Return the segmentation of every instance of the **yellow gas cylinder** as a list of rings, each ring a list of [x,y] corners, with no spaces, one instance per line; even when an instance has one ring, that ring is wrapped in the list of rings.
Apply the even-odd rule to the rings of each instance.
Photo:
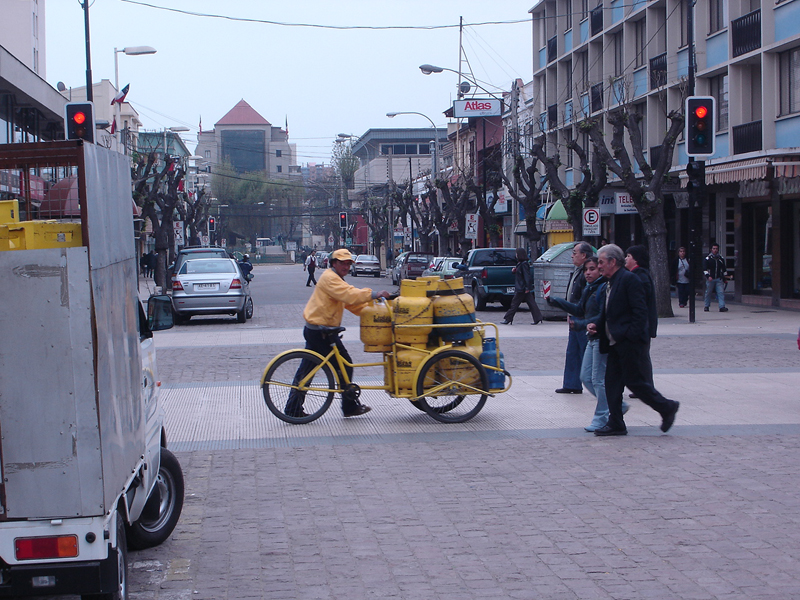
[[[384,385],[388,388],[387,393],[391,394],[394,389],[394,368],[392,364],[392,357],[391,353],[384,353],[383,359],[384,361]]]
[[[396,352],[396,363],[397,369],[395,375],[395,379],[400,392],[407,392],[415,390],[416,386],[414,376],[417,369],[421,361],[427,357],[427,353],[424,346],[415,347],[408,349],[403,349]]]
[[[364,308],[360,313],[360,338],[364,346],[365,352],[386,352],[391,350],[392,344],[392,320],[390,310],[387,304],[382,301],[373,301]]]
[[[452,357],[442,360],[443,366],[443,372],[445,376],[454,382],[476,387],[480,387],[480,378],[479,373],[476,367],[462,358],[456,357]],[[482,351],[482,346],[465,345],[454,346],[453,348],[479,358]],[[474,336],[475,339],[480,339],[479,336]]]
[[[431,281],[402,280],[400,288],[400,296],[394,300],[393,310],[394,324],[402,326],[413,325],[413,327],[395,327],[394,333],[396,342],[402,344],[427,344],[428,336],[433,328],[429,326],[433,323],[433,304],[432,299],[427,297],[427,292],[431,286]]]
[[[439,280],[437,294],[434,299],[434,324],[451,324],[476,323],[474,301],[471,295],[466,293],[463,286],[463,277],[447,280]],[[473,337],[473,329],[465,327],[436,328],[439,335],[444,341],[451,342],[468,340]]]

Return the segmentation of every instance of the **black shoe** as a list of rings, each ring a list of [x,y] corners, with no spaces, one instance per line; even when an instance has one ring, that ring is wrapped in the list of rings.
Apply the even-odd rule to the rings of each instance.
[[[623,436],[628,434],[627,429],[614,429],[607,425],[603,427],[594,431],[594,435],[599,436]]]
[[[719,310],[719,312],[728,312],[729,309],[726,307],[721,307]]]
[[[630,393],[629,396],[629,398],[634,399],[638,399],[638,395],[637,397],[634,393]]]
[[[511,325],[512,323],[513,322],[506,320],[504,320],[500,323],[506,325]]]
[[[347,418],[351,417],[358,416],[368,413],[371,409],[371,407],[362,404],[357,406],[352,412],[344,413],[344,417]]]
[[[286,415],[292,418],[305,418],[310,416],[310,415],[301,410],[298,414],[292,415]]]
[[[543,319],[539,319],[541,320],[535,321],[534,320],[533,325],[537,325],[543,322]]]
[[[704,312],[709,312],[710,308],[709,310],[709,307],[704,307]]]
[[[582,389],[562,388],[560,388],[555,390],[556,393],[563,394],[582,394]]]
[[[666,433],[672,426],[675,420],[676,414],[679,408],[679,402],[675,401],[673,402],[674,406],[670,413],[668,413],[662,417],[663,419],[660,429],[661,431]]]

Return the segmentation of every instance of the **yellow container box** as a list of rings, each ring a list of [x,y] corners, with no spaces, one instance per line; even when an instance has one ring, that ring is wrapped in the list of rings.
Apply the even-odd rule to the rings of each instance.
[[[74,247],[82,246],[81,223],[67,223],[55,221],[25,221],[13,224],[0,225],[0,251],[42,249],[51,248]]]
[[[19,210],[17,198],[12,200],[8,200],[0,201],[0,224],[19,223]]]

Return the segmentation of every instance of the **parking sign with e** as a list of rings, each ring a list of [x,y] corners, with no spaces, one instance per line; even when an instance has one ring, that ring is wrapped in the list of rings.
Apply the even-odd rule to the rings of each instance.
[[[584,208],[583,213],[583,236],[600,236],[600,212],[598,208]]]

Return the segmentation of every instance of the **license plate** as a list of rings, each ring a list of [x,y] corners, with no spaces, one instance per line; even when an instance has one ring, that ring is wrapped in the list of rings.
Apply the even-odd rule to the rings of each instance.
[[[216,290],[218,285],[219,284],[213,283],[200,283],[194,285],[195,290]]]
[[[507,294],[514,294],[515,292],[515,287],[508,287],[507,290]]]

